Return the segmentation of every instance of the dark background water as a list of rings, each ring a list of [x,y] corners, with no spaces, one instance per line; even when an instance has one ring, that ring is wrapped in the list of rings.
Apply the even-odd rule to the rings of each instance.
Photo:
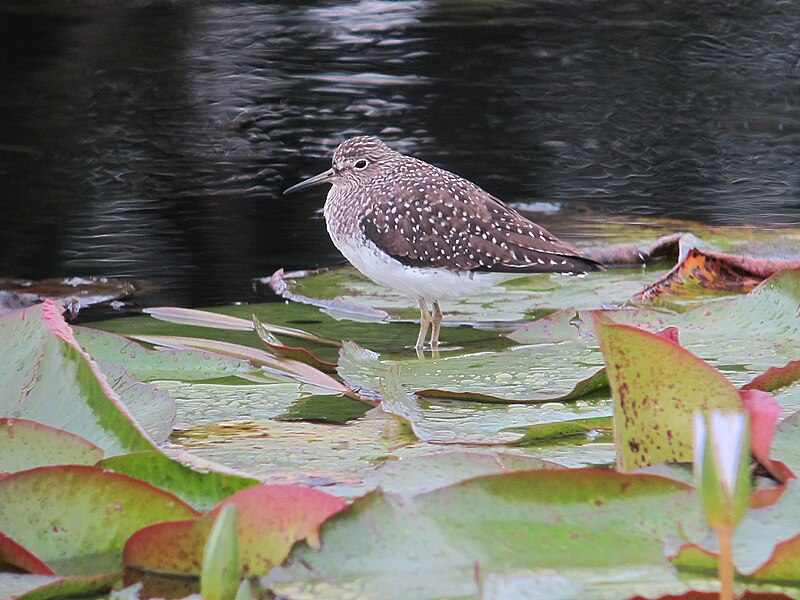
[[[290,269],[337,263],[341,259],[327,238],[320,214],[324,189],[283,198],[280,190],[327,167],[329,154],[341,140],[356,134],[377,134],[395,147],[466,176],[507,201],[554,203],[568,220],[580,209],[601,220],[607,215],[690,218],[714,224],[800,225],[800,2],[706,2],[662,1],[455,2],[426,0],[411,2],[79,2],[19,0],[0,4],[0,276],[113,275],[152,281],[151,303],[199,305],[250,299],[249,280],[284,266]]]

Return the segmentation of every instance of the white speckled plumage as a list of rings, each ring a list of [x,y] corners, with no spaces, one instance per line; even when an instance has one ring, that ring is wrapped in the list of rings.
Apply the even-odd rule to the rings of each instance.
[[[474,184],[450,172],[392,150],[376,137],[363,136],[344,141],[334,153],[330,170],[290,188],[287,192],[322,183],[332,183],[323,211],[333,243],[355,267],[372,280],[419,300],[422,318],[417,347],[423,345],[428,319],[433,321],[432,347],[437,345],[441,316],[438,300],[460,297],[516,276],[539,272],[581,273],[604,268],[553,236]],[[433,318],[427,311],[428,302],[433,302]]]

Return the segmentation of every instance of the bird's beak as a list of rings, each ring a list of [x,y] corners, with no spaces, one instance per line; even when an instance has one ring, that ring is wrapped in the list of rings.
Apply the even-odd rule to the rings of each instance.
[[[287,189],[283,193],[284,195],[292,193],[305,188],[326,183],[332,182],[336,174],[333,168],[303,181]]]

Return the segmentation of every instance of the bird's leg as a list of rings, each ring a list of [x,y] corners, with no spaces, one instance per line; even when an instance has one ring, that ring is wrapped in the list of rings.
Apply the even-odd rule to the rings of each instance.
[[[419,349],[423,348],[426,336],[431,320],[431,316],[424,298],[420,298],[418,302],[421,314],[420,319],[420,329],[415,348]]]
[[[438,348],[442,317],[442,313],[438,301],[434,301],[433,304],[432,327],[431,340],[431,348],[434,349]]]

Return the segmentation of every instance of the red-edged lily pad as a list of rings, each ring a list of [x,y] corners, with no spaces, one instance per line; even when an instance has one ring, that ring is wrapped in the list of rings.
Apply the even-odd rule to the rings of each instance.
[[[39,305],[0,316],[0,339],[14,340],[14,343],[0,343],[0,379],[3,383],[3,393],[0,397],[0,417],[21,418],[32,420],[79,435],[100,447],[109,455],[152,449],[153,443],[116,392],[110,386],[94,361],[79,345],[57,306],[49,300]]]
[[[55,572],[61,575],[84,575],[120,571],[123,545],[129,536],[143,527],[160,521],[190,518],[199,513],[173,495],[143,482],[123,475],[88,466],[50,466],[23,471],[0,478],[0,530],[48,565]]]
[[[0,418],[0,472],[14,472],[41,466],[60,464],[77,464],[90,465],[95,463],[103,457],[103,450],[78,435],[33,421],[21,419]]]
[[[692,457],[692,416],[695,411],[717,408],[742,409],[742,403],[737,390],[720,372],[673,341],[631,326],[598,322],[596,328],[605,360],[614,403],[614,433],[619,467],[626,470],[671,461],[690,461]]]
[[[55,572],[43,561],[31,552],[1,532],[0,533],[0,565],[9,565],[15,567],[32,574],[47,575],[55,575]]]
[[[235,494],[208,513],[197,519],[155,524],[134,534],[126,544],[123,560],[126,567],[146,571],[187,575],[200,575],[204,546],[216,517],[223,506],[232,503],[236,505],[241,555],[245,574],[261,576],[285,559],[295,542],[306,539],[315,548],[318,544],[318,529],[329,516],[347,507],[346,501],[317,490],[297,486],[265,485],[243,490]]]

